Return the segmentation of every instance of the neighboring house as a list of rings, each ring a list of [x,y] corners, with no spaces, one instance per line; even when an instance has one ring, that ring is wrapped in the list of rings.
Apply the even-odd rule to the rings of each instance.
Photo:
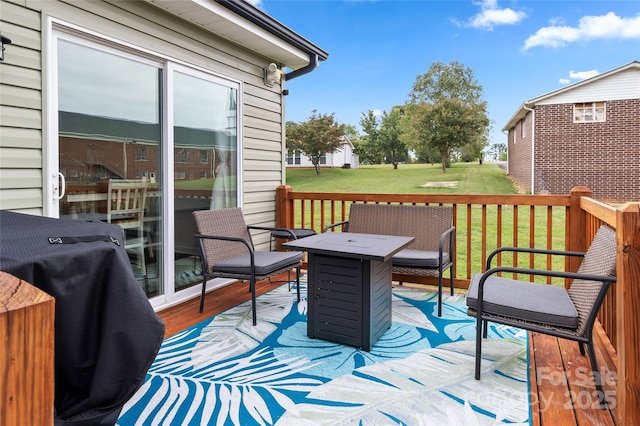
[[[635,61],[612,70],[524,102],[502,130],[508,132],[508,175],[532,194],[567,194],[574,186],[585,186],[593,190],[594,196],[604,201],[620,202],[640,200],[640,62]]]
[[[359,168],[359,159],[358,155],[354,153],[354,147],[349,137],[347,136],[343,136],[344,142],[339,149],[332,153],[326,153],[320,158],[320,167],[354,168]],[[299,150],[294,150],[293,152],[287,151],[287,167],[313,167],[311,160]]]
[[[275,188],[285,182],[286,150],[284,142],[286,81],[310,72],[329,55],[323,50],[245,1],[238,0],[36,1],[1,1],[0,33],[11,40],[0,63],[0,209],[53,217],[92,217],[105,211],[107,179],[142,179],[148,182],[145,227],[150,244],[145,277],[152,281],[152,302],[156,307],[167,306],[197,294],[193,273],[197,267],[192,210],[240,205],[250,224],[275,224]],[[268,233],[257,237],[256,244],[268,244]]]

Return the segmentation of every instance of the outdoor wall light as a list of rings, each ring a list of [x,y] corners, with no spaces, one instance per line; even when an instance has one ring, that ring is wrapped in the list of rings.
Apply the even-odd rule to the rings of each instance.
[[[4,55],[5,45],[11,44],[11,40],[7,37],[3,35],[0,34],[0,61],[4,61]]]
[[[283,73],[281,69],[274,63],[270,63],[264,70],[264,82],[266,86],[271,87],[275,84],[281,82],[282,77]]]

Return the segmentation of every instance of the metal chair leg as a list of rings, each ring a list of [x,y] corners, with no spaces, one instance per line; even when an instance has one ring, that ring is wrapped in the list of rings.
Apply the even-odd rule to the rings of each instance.
[[[481,358],[482,338],[482,334],[483,324],[485,321],[480,320],[480,313],[478,312],[477,326],[476,333],[476,343],[475,366],[475,379],[480,381],[481,371]]]
[[[601,409],[606,409],[607,405],[605,396],[602,384],[602,379],[598,368],[596,356],[593,341],[590,341],[587,345],[587,350],[589,357],[591,366],[595,381],[595,386],[598,398],[598,402]]]
[[[200,305],[199,312],[202,313],[203,311],[204,302],[206,290],[206,277],[204,274],[204,270],[203,272],[203,280],[201,294]]]

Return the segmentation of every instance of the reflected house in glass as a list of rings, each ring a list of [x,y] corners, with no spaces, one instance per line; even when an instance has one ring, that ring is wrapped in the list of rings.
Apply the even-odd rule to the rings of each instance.
[[[159,152],[159,126],[151,124],[60,111],[59,118],[60,156],[60,170],[64,172],[67,185],[91,185],[105,179],[115,178],[124,179],[147,179],[150,184],[156,184],[155,177],[160,175]],[[228,131],[197,129],[182,127],[175,127],[175,144],[174,153],[176,178],[183,180],[214,179],[212,199],[218,197],[224,199],[225,207],[235,203],[234,190],[237,168],[230,166],[237,164],[236,136]],[[217,188],[215,181],[220,181],[220,188],[227,188],[229,193],[221,194]]]
[[[65,112],[60,112],[59,130],[60,138],[60,170],[65,174],[72,198],[76,189],[91,192],[105,192],[105,182],[110,179],[142,179],[149,181],[149,190],[158,192],[159,184],[155,176],[160,176],[159,125]],[[200,129],[174,126],[174,149],[175,179],[182,181],[206,181],[203,186],[213,189],[198,192],[188,191],[188,196],[180,196],[180,189],[174,200],[176,235],[175,244],[176,252],[191,255],[198,255],[197,245],[193,237],[195,230],[191,213],[195,209],[219,208],[235,206],[237,202],[237,152],[235,131]],[[84,202],[67,202],[68,196],[61,199],[61,215],[80,215],[88,213],[104,212],[105,208],[101,200],[91,200]],[[152,195],[148,207],[152,216],[159,216],[159,206]]]

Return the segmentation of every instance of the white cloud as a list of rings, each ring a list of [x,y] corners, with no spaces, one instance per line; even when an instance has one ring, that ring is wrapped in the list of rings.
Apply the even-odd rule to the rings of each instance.
[[[383,115],[383,111],[379,109],[375,109],[372,111],[374,116],[378,117]]]
[[[600,73],[596,70],[582,71],[575,71],[571,70],[569,73],[569,77],[572,79],[582,80],[590,78],[595,76],[599,74]]]
[[[595,76],[599,74],[598,70],[578,71],[574,71],[572,69],[569,73],[569,78],[560,78],[559,83],[564,85],[569,84],[573,81],[571,80],[576,80],[581,81]]]
[[[577,27],[564,26],[556,25],[558,18],[554,18],[551,22],[551,26],[541,28],[534,34],[529,37],[524,43],[523,51],[537,46],[556,47],[563,47],[572,42],[580,40],[587,41],[597,39],[640,39],[640,14],[631,18],[624,18],[617,16],[614,12],[610,12],[605,15],[597,16],[586,16],[581,18]]]
[[[482,9],[481,12],[470,18],[466,24],[462,24],[470,27],[482,29],[490,31],[496,26],[503,25],[511,25],[519,22],[526,17],[526,13],[521,11],[516,11],[509,8],[499,8],[496,0],[485,0],[480,2],[474,2],[475,5],[479,5]]]
[[[554,17],[549,20],[549,24],[552,26],[561,26],[565,24],[565,19],[561,17]]]

